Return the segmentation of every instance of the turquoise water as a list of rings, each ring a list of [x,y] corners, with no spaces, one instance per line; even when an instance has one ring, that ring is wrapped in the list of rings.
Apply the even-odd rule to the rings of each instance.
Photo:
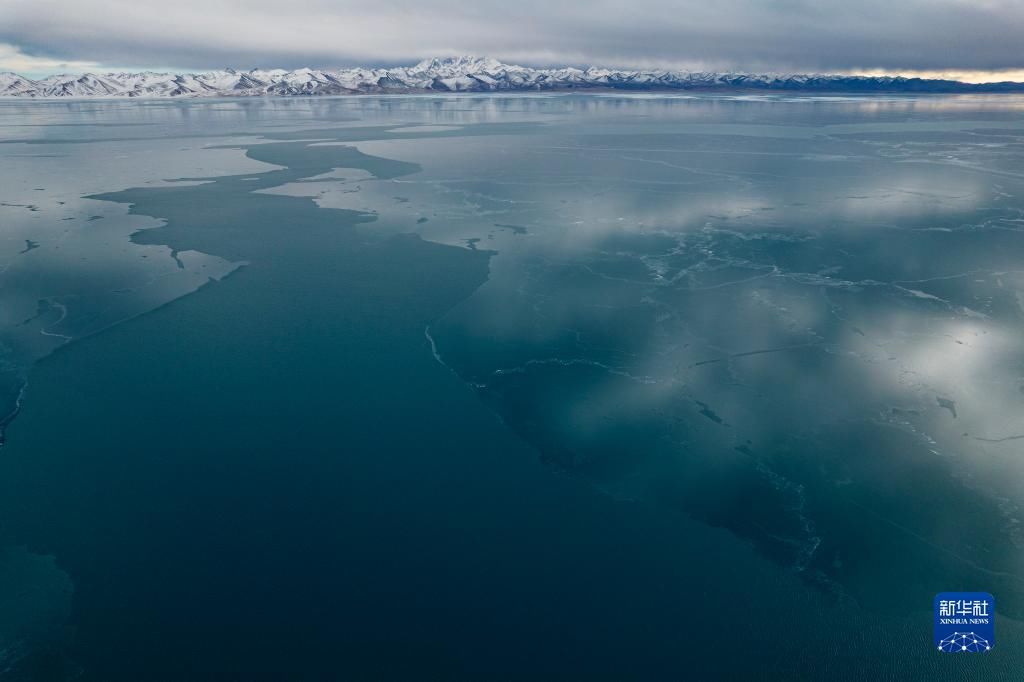
[[[0,108],[3,393],[9,421],[0,458],[0,594],[20,595],[0,619],[0,667],[15,679],[295,679],[726,678],[1008,675],[1020,666],[1024,601],[1019,513],[1024,435],[1024,100],[1013,98],[753,98],[547,96],[161,102],[4,103]],[[997,647],[984,657],[954,657],[931,651],[931,598],[936,592],[992,591],[998,603]]]

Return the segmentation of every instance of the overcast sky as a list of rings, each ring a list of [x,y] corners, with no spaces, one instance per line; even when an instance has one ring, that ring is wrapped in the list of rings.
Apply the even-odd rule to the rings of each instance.
[[[0,69],[29,74],[126,68],[315,67],[410,64],[424,57],[475,54],[528,65],[590,65],[762,71],[847,72],[984,72],[1024,70],[1024,0],[531,0],[133,0],[0,0]]]

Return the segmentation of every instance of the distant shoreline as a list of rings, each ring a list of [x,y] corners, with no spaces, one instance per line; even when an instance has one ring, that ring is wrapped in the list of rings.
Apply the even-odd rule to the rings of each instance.
[[[401,92],[304,93],[294,94],[235,94],[229,93],[170,95],[62,95],[40,96],[0,94],[0,102],[132,101],[172,100],[195,101],[235,100],[383,98],[414,97],[418,98],[525,97],[588,95],[640,96],[717,97],[725,99],[746,96],[757,96],[768,98],[775,96],[801,96],[810,99],[835,97],[869,99],[880,97],[905,96],[965,96],[990,95],[1003,96],[1024,95],[1024,83],[1018,90],[970,91],[927,91],[891,90],[862,91],[840,90],[727,89],[723,88],[687,89],[648,89],[583,88],[539,90],[465,91],[452,92],[424,90]]]

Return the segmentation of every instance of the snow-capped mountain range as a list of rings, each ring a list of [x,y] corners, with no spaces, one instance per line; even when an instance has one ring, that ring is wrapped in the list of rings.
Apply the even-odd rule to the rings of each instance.
[[[39,98],[62,97],[152,97],[341,95],[354,94],[602,90],[649,91],[693,90],[710,91],[896,92],[1024,92],[1024,83],[970,84],[956,81],[880,76],[719,73],[654,70],[617,70],[601,68],[534,68],[505,64],[494,59],[471,57],[425,60],[411,67],[320,70],[306,68],[288,71],[284,69],[239,71],[229,69],[200,73],[160,73],[156,72],[56,75],[35,81],[9,72],[0,73],[0,96]]]

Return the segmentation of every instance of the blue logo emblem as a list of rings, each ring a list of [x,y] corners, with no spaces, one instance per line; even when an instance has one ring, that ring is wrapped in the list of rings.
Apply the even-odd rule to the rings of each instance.
[[[994,598],[990,593],[974,592],[945,592],[935,596],[933,604],[934,610],[934,645],[936,649],[948,653],[973,653],[986,652],[994,648]]]

